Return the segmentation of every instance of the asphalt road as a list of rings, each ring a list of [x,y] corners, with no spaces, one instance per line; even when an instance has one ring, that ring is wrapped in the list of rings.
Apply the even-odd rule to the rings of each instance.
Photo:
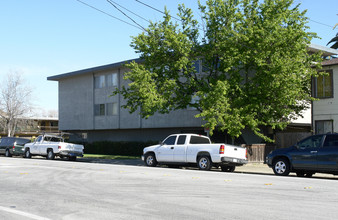
[[[112,219],[237,219],[337,219],[338,213],[338,178],[315,178],[279,177],[268,174],[226,173],[215,171],[202,171],[190,169],[172,169],[159,167],[151,168],[138,165],[126,165],[99,163],[71,162],[58,160],[11,158],[0,157],[0,219]]]

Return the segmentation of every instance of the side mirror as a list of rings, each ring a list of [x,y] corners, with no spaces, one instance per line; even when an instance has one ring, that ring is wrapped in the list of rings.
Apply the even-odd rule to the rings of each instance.
[[[162,145],[160,146],[164,145],[162,141],[159,141],[159,145]]]

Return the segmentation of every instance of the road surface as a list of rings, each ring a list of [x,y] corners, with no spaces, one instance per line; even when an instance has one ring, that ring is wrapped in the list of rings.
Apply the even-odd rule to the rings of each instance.
[[[338,215],[338,183],[336,178],[298,178],[293,176],[281,177],[267,174],[263,175],[242,173],[225,173],[217,171],[202,171],[190,169],[173,169],[158,167],[153,168],[141,166],[73,162],[57,160],[12,158],[0,157],[0,219],[96,219],[193,219],[328,219],[336,219]]]

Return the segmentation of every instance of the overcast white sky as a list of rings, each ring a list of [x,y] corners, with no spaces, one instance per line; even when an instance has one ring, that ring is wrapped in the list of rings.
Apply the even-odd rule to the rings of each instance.
[[[132,23],[118,11],[106,0],[80,0],[111,15],[111,17],[90,7],[77,0],[24,0],[0,0],[0,26],[1,30],[0,45],[0,79],[10,71],[22,72],[27,83],[33,90],[33,101],[37,108],[48,110],[58,110],[58,95],[57,82],[47,81],[46,77],[78,70],[121,61],[138,57],[129,45],[131,40],[130,36],[135,36],[141,33],[140,29],[120,21],[116,18]],[[322,39],[315,39],[312,43],[325,46],[329,40],[335,36],[338,31],[338,27],[333,31],[333,27],[338,21],[338,0],[295,0],[295,3],[301,3],[301,10],[307,9],[308,13],[310,30],[317,33]],[[120,5],[148,20],[156,21],[162,19],[162,14],[134,0],[114,0]],[[183,2],[186,6],[197,10],[197,0],[139,0],[157,9],[163,10],[166,4],[172,15],[176,14],[177,5]],[[138,23],[146,27],[146,21],[129,13]],[[197,12],[195,16],[200,16]]]

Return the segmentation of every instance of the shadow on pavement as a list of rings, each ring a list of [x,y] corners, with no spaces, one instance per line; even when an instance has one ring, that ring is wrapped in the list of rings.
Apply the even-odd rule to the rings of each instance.
[[[77,158],[77,162],[91,163],[106,164],[118,165],[139,166],[145,166],[143,161],[140,159],[107,159],[87,158]],[[268,168],[267,165],[263,164],[249,164],[239,167],[237,167],[234,173],[243,174],[265,175],[266,176],[275,176],[271,168]],[[338,180],[338,176],[336,176],[329,174],[316,173],[313,177],[307,179],[321,179],[334,180]],[[180,168],[177,169],[197,170],[199,169],[196,167],[180,167]],[[297,177],[295,173],[290,173],[290,175],[284,178],[294,177],[301,178],[308,178],[306,177]],[[211,172],[212,171],[217,172],[221,172],[221,170],[219,169],[212,168]],[[159,167],[165,167],[168,169],[176,169],[178,168],[170,168],[164,165],[163,165]],[[58,160],[62,160],[60,159],[55,159]]]

